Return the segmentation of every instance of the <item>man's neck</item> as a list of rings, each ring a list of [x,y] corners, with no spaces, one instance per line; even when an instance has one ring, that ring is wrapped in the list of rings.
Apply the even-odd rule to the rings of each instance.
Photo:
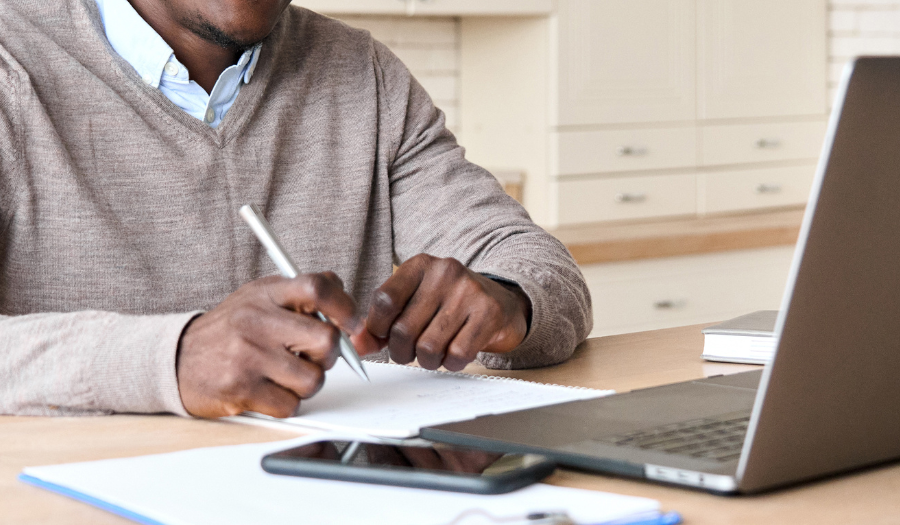
[[[209,94],[224,70],[237,62],[242,50],[225,48],[200,36],[175,20],[161,2],[150,0],[129,0],[135,10],[162,38],[172,49],[179,62],[185,66],[190,73],[190,77]]]

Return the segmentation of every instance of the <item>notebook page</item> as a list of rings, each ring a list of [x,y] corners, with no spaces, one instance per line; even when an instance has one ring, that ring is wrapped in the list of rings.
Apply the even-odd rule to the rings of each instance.
[[[489,496],[272,475],[263,471],[259,464],[263,455],[321,438],[317,437],[284,442],[207,448],[141,457],[26,468],[24,481],[52,490],[69,489],[68,496],[83,500],[94,499],[93,504],[109,510],[110,505],[164,525],[238,525],[255,524],[278,525],[437,525],[449,523],[467,509],[481,509],[497,516],[522,516],[531,511],[565,510],[580,523],[597,523],[656,509],[660,506],[655,500],[585,490],[538,484],[505,495]],[[484,521],[466,520],[465,525],[482,525]]]
[[[364,364],[372,382],[367,384],[361,381],[348,366],[337,365],[327,373],[325,386],[314,398],[302,402],[296,417],[281,420],[267,419],[287,424],[334,430],[351,430],[384,437],[406,437],[416,435],[422,427],[465,420],[485,415],[502,413],[571,401],[595,398],[614,393],[609,391],[565,387],[483,376],[444,372],[436,372],[400,365],[368,362]]]

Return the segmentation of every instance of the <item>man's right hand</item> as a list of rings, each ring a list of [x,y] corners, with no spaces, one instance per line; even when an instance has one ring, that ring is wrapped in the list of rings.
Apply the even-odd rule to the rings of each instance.
[[[335,326],[322,322],[314,316],[318,310],[343,330],[353,335],[362,353],[374,352],[379,346],[363,334],[364,326],[353,300],[343,289],[343,284],[335,274],[327,272],[320,274],[305,274],[294,279],[267,277],[244,285],[211,311],[196,318],[187,326],[180,340],[177,359],[177,379],[182,402],[186,410],[195,417],[213,418],[253,411],[276,417],[288,417],[294,413],[301,400],[315,394],[324,384],[324,371],[331,368],[339,355],[339,331]]]

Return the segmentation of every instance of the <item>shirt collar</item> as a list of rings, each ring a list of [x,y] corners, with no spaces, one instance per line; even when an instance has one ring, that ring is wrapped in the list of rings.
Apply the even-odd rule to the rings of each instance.
[[[148,85],[158,89],[166,63],[174,60],[173,50],[151,26],[138,14],[127,0],[96,0],[107,38],[115,52],[128,62]],[[237,65],[244,68],[243,75],[243,83],[249,83],[255,70],[261,50],[260,43],[242,53]]]
[[[244,83],[248,85],[255,71],[261,51],[262,44],[258,43],[252,48],[245,51],[239,59],[238,64],[246,63],[246,68],[244,72]]]

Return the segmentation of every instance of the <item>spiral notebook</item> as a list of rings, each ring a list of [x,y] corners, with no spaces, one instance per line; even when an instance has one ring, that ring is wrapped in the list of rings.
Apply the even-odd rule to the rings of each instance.
[[[383,437],[402,438],[416,436],[422,427],[467,420],[486,415],[497,414],[573,401],[596,398],[615,393],[611,391],[543,384],[513,379],[448,372],[431,371],[419,368],[393,364],[365,362],[365,366],[372,383],[363,383],[346,364],[340,363],[327,373],[325,386],[314,398],[302,402],[298,412],[294,417],[279,419],[252,413],[226,418],[233,421],[303,431],[314,429],[348,431]]]

